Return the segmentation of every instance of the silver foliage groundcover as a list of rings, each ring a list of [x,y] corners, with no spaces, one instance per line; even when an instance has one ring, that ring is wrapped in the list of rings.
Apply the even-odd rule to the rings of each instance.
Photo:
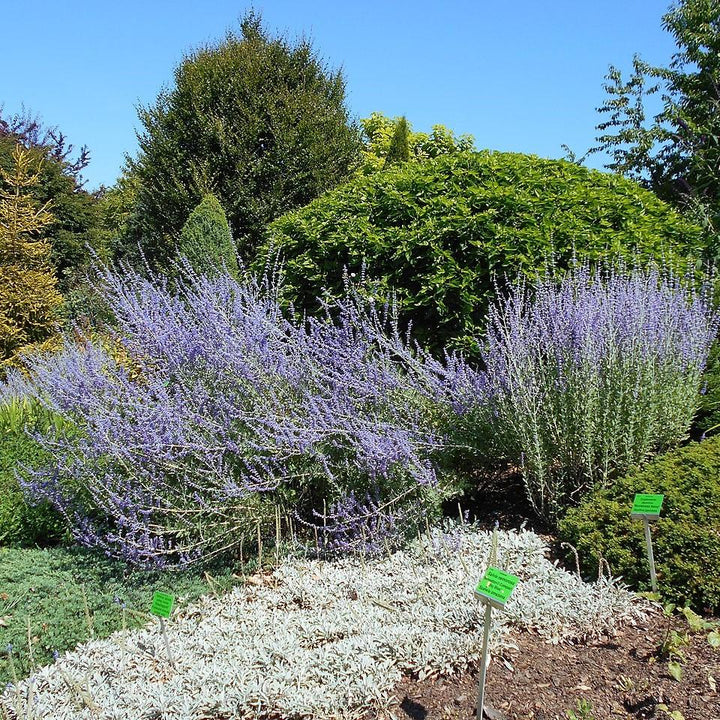
[[[481,649],[483,607],[473,598],[473,589],[485,570],[492,545],[491,534],[460,526],[438,531],[403,551],[381,560],[345,559],[337,562],[295,559],[286,561],[270,576],[258,578],[220,598],[210,597],[177,613],[167,625],[176,668],[169,665],[158,623],[141,630],[118,632],[106,640],[86,643],[2,694],[0,704],[11,717],[110,720],[278,717],[355,718],[370,709],[380,714],[392,707],[392,689],[404,672],[424,676],[449,674],[475,665]],[[513,628],[531,628],[552,642],[598,634],[641,617],[644,611],[633,594],[607,579],[589,584],[549,562],[543,540],[529,531],[498,533],[497,565],[522,578],[504,613],[494,612],[493,648],[511,645]]]

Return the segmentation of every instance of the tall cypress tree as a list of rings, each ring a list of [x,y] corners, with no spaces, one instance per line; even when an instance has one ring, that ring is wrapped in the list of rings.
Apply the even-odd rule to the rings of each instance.
[[[410,158],[409,137],[410,131],[406,117],[404,115],[397,121],[385,161],[386,167],[394,163],[407,162]]]

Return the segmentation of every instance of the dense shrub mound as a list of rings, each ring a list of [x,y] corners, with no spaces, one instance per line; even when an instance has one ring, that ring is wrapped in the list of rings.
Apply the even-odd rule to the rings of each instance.
[[[403,319],[413,321],[415,337],[439,349],[450,338],[462,345],[477,334],[494,291],[493,274],[535,274],[552,254],[561,267],[573,256],[592,261],[621,257],[645,262],[662,258],[676,269],[700,248],[700,231],[639,185],[620,177],[589,170],[565,161],[541,159],[523,154],[484,152],[439,157],[420,163],[405,163],[367,177],[359,177],[298,210],[279,218],[270,227],[268,240],[257,258],[258,268],[263,264],[271,247],[282,252],[286,265],[286,287],[300,307],[311,309],[325,287],[336,296],[342,295],[343,268],[359,275],[365,262],[368,276],[395,290],[403,308]]]
[[[608,561],[613,573],[620,574],[630,583],[644,589],[650,588],[642,522],[630,520],[630,508],[635,493],[649,492],[665,494],[661,518],[653,527],[653,542],[660,591],[667,598],[679,602],[686,602],[699,609],[708,608],[716,612],[720,607],[720,513],[720,436],[699,443],[695,443],[662,456],[644,468],[615,483],[612,487],[594,492],[578,507],[569,512],[560,525],[560,538],[578,547],[582,565],[590,562],[596,570],[600,555]]]

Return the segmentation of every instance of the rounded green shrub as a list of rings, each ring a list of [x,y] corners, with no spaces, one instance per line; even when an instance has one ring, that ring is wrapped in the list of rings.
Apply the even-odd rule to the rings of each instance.
[[[702,380],[701,393],[699,399],[699,409],[693,424],[693,436],[700,437],[707,435],[714,435],[720,433],[720,342],[716,340],[710,352]]]
[[[255,270],[264,267],[269,254],[278,253],[284,258],[286,287],[296,305],[312,312],[324,290],[337,297],[343,293],[344,270],[359,277],[364,266],[368,277],[379,282],[379,293],[394,289],[400,302],[404,321],[412,321],[415,337],[437,349],[450,340],[456,345],[471,346],[482,325],[489,301],[495,295],[495,280],[521,273],[534,276],[551,260],[561,267],[576,259],[594,261],[620,257],[630,262],[662,261],[674,270],[684,270],[689,257],[701,254],[701,231],[635,182],[565,162],[521,154],[488,152],[450,154],[421,162],[398,164],[369,176],[360,176],[321,197],[305,207],[280,217],[270,225],[267,239],[256,260]]]
[[[611,487],[593,492],[577,507],[569,511],[559,525],[559,539],[577,547],[582,567],[597,571],[600,556],[608,562],[613,574],[622,576],[627,583],[641,590],[648,590],[650,586],[643,523],[630,518],[630,511],[635,493],[661,493],[665,495],[660,519],[652,524],[653,546],[660,592],[666,599],[713,611],[720,609],[720,470],[720,436],[698,443],[694,443],[661,456],[643,468],[618,481]]]

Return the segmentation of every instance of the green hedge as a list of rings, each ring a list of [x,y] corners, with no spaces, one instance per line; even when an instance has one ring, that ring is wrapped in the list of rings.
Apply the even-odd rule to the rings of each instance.
[[[654,554],[657,568],[659,590],[666,599],[679,603],[688,603],[697,609],[720,610],[720,436],[698,443],[694,443],[661,456],[640,470],[617,482],[610,488],[593,492],[576,508],[570,510],[559,525],[560,539],[577,547],[582,567],[597,572],[599,555],[607,560],[614,575],[620,575],[632,586],[643,591],[649,589],[649,575],[642,522],[629,519],[634,493],[663,493],[665,497],[660,519],[652,524]]]
[[[284,257],[288,294],[299,307],[313,311],[324,288],[336,296],[343,292],[343,268],[359,277],[364,262],[370,278],[382,281],[380,289],[395,288],[404,309],[404,320],[413,320],[415,336],[437,348],[452,338],[465,347],[480,330],[488,304],[495,291],[493,274],[514,276],[520,271],[533,276],[553,256],[557,265],[564,266],[574,257],[594,261],[625,257],[628,262],[662,260],[675,269],[684,269],[689,257],[701,254],[701,231],[640,186],[621,177],[587,169],[568,162],[519,154],[486,152],[460,153],[416,163],[404,163],[366,177],[359,177],[272,223],[254,266],[261,271],[272,248]]]

